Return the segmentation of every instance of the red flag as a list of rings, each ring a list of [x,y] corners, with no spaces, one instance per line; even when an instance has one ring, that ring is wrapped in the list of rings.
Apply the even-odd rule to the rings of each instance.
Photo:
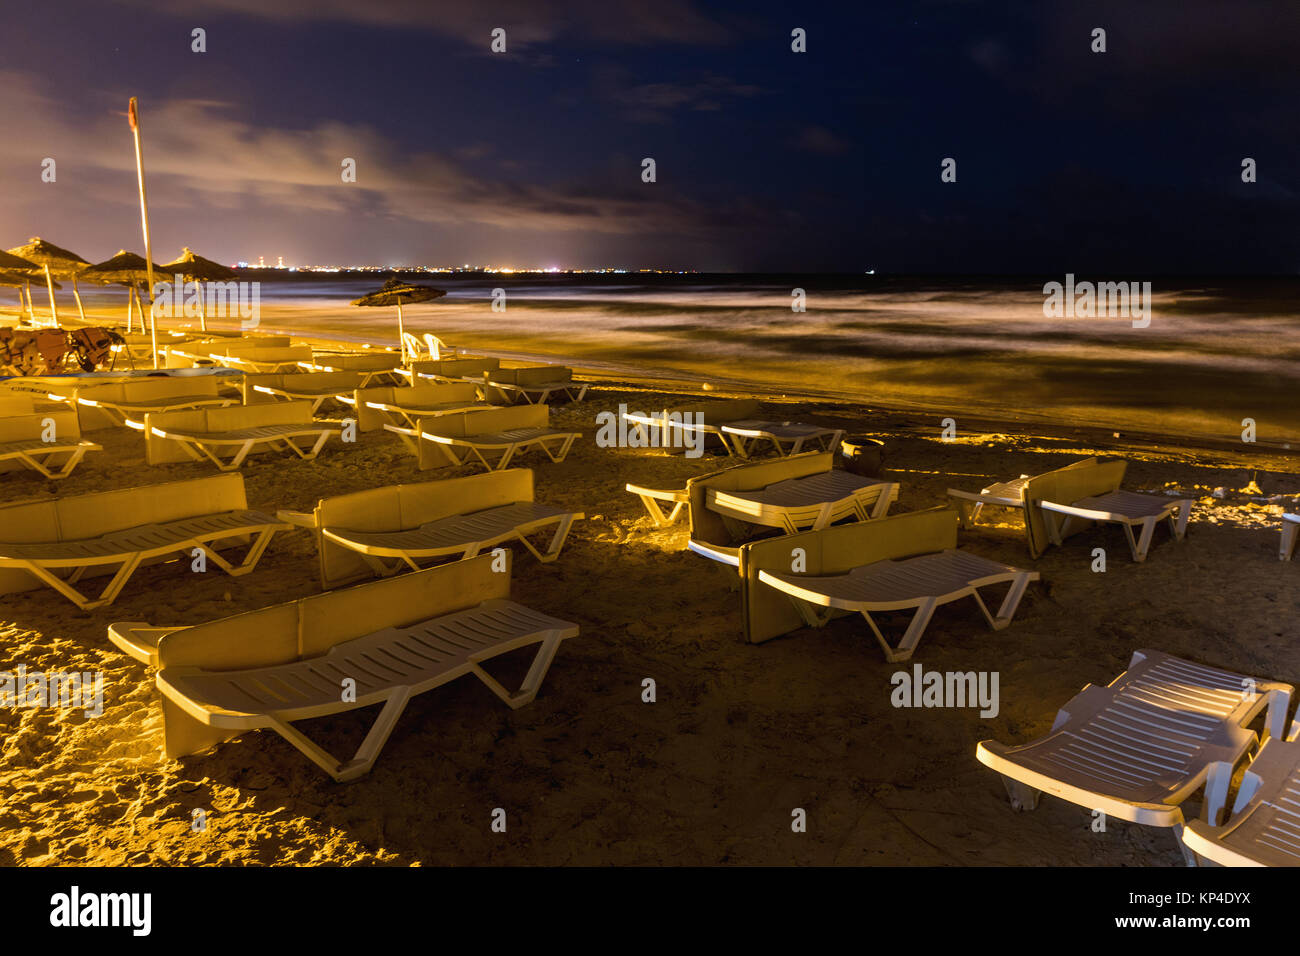
[[[130,128],[134,131],[138,128],[137,105],[136,98],[132,97],[129,103],[129,107],[128,116]]]

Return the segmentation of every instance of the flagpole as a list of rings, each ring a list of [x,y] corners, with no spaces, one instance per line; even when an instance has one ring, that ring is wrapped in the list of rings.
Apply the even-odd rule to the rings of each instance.
[[[156,323],[152,308],[154,280],[144,172],[138,115],[137,98],[131,97],[129,104],[129,122],[134,135],[134,139],[139,185],[149,300],[151,305],[150,318],[151,347],[155,370],[159,367],[157,344]],[[142,327],[143,332],[143,313],[141,309]]]

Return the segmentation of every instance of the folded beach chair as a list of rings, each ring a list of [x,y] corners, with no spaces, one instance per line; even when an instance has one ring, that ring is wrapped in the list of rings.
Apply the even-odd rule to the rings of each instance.
[[[0,594],[29,590],[44,582],[85,610],[112,603],[138,566],[180,556],[188,569],[194,549],[202,550],[207,559],[234,577],[253,570],[275,532],[291,526],[248,508],[242,476],[233,474],[41,501],[0,506]],[[113,575],[95,598],[77,587],[84,577]],[[219,549],[248,546],[243,560],[235,565]]]
[[[436,360],[419,360],[398,371],[410,381],[426,380],[450,383],[469,381],[481,386],[484,373],[493,372],[500,368],[500,360],[495,358],[452,358]]]
[[[720,431],[724,440],[729,442],[734,453],[740,458],[748,458],[769,442],[778,456],[796,455],[803,452],[806,444],[822,450],[836,450],[843,436],[843,429],[831,428],[813,425],[761,420],[741,420],[722,425]]]
[[[302,363],[314,360],[311,346],[268,347],[241,343],[224,346],[218,351],[209,352],[208,358],[215,364],[248,372],[264,374],[282,374],[300,371]]]
[[[1022,474],[1019,478],[992,484],[975,493],[949,488],[947,495],[958,500],[955,503],[963,529],[973,527],[985,506],[1008,508],[1018,510],[1028,524],[1028,520],[1023,494],[1026,483],[1031,480],[1031,476]],[[1097,458],[1089,457],[1065,466],[1057,471],[1094,467],[1098,462]]]
[[[1282,561],[1290,561],[1294,553],[1298,534],[1300,534],[1300,514],[1284,514],[1282,518],[1281,539],[1279,557]]]
[[[883,516],[898,495],[898,484],[860,476],[834,468],[834,455],[829,452],[811,452],[788,458],[740,465],[688,479],[686,491],[690,529],[689,550],[738,569],[740,544],[773,529],[783,533],[820,529],[846,519],[865,521]]]
[[[196,754],[254,729],[271,729],[340,783],[358,779],[370,770],[411,698],[471,673],[513,710],[534,700],[562,641],[578,635],[578,625],[543,614],[510,600],[509,555],[503,571],[493,570],[499,559],[492,554],[334,591],[192,627],[161,628],[134,621],[113,625],[109,638],[126,653],[159,666],[155,681],[161,693],[166,753],[170,758]],[[352,759],[337,759],[295,727],[294,722],[378,705],[384,705]],[[500,655],[532,646],[538,647],[520,689],[510,692],[483,665]]]
[[[545,404],[554,395],[563,395],[566,402],[580,402],[590,386],[574,381],[572,369],[562,366],[544,365],[511,369],[496,369],[484,373],[482,385],[485,400],[498,405],[510,405],[522,402],[528,404]]]
[[[48,479],[57,480],[68,477],[88,452],[102,450],[102,445],[82,439],[78,417],[75,411],[64,408],[56,411],[0,417],[0,471],[24,467],[34,470]],[[4,535],[4,528],[0,524],[0,536]]]
[[[522,454],[533,448],[539,448],[554,462],[562,462],[581,433],[552,428],[549,424],[549,407],[541,404],[454,413],[434,418],[421,418],[413,429],[386,423],[385,429],[395,433],[416,453],[421,470],[444,465],[462,465],[475,459],[489,471],[505,469],[516,454]]]
[[[358,387],[399,384],[402,380],[401,355],[384,351],[344,353],[323,351],[313,351],[312,358],[299,362],[299,367],[307,372],[327,373],[353,372],[361,376]]]
[[[1244,772],[1228,820],[1218,823],[1227,805],[1227,795],[1235,767],[1226,761],[1211,764],[1207,777],[1207,802],[1203,818],[1189,821],[1180,835],[1190,862],[1202,865],[1295,867],[1300,865],[1300,722],[1293,722],[1286,739],[1272,737],[1265,741]]]
[[[340,423],[313,420],[311,402],[296,401],[225,408],[150,414],[145,417],[146,461],[151,465],[194,460],[208,460],[224,471],[237,470],[253,450],[287,450],[305,461],[315,458],[330,436],[341,431]]]
[[[1156,525],[1168,521],[1174,540],[1183,541],[1193,501],[1120,490],[1127,464],[1124,460],[1112,460],[1053,472],[1026,481],[1023,494],[1026,505],[1031,552],[1036,556],[1044,551],[1048,543],[1060,545],[1064,539],[1083,530],[1093,522],[1119,524],[1124,530],[1134,561],[1145,561]]]
[[[359,429],[364,432],[382,430],[387,423],[413,429],[420,418],[435,418],[443,415],[472,410],[491,409],[491,405],[481,401],[477,387],[467,382],[428,384],[426,379],[416,386],[359,388],[355,391],[350,404],[354,407]]]
[[[211,407],[224,407],[237,403],[237,398],[221,395],[219,379],[208,375],[193,375],[186,377],[169,377],[147,378],[118,383],[76,387],[64,398],[79,409],[83,427],[87,430],[124,425],[141,431],[146,414]]]
[[[355,371],[339,371],[335,372],[310,372],[283,374],[244,374],[242,387],[245,405],[256,404],[271,401],[310,401],[313,415],[318,414],[326,401],[349,405],[343,398],[350,398],[361,385],[363,373]]]
[[[837,615],[860,613],[890,662],[910,660],[938,605],[971,596],[993,630],[1008,627],[1030,582],[1038,580],[1038,573],[995,562],[956,548],[958,515],[951,509],[937,508],[753,542],[740,547],[740,570],[745,609],[744,628],[747,640],[757,644],[805,626],[820,627]],[[871,614],[915,608],[911,622],[897,645],[890,644]],[[990,612],[978,589],[1002,583],[1010,585],[996,615]]]
[[[575,519],[584,518],[583,513],[535,501],[533,472],[528,469],[511,469],[479,475],[414,484],[394,485],[321,500],[311,513],[279,512],[276,517],[315,532],[322,586],[327,589],[361,578],[390,575],[407,568],[414,570],[437,560],[470,558],[500,544],[518,540],[543,564],[557,560]],[[550,536],[542,551],[528,537],[542,533]]]
[[[1001,774],[1015,809],[1035,809],[1041,791],[1136,824],[1171,828],[1179,836],[1185,820],[1180,805],[1209,782],[1206,805],[1222,805],[1229,779],[1221,774],[1210,780],[1210,768],[1218,762],[1234,765],[1257,744],[1257,735],[1247,727],[1267,710],[1265,728],[1269,737],[1281,737],[1293,687],[1204,665],[1145,648],[1134,653],[1128,669],[1107,686],[1088,685],[1061,708],[1049,732],[1033,742],[1012,746],[986,739],[976,747],[979,761]]]

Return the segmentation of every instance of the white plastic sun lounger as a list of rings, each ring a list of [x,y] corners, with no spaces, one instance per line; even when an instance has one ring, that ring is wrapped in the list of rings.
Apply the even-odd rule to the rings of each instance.
[[[398,353],[374,352],[338,353],[314,351],[311,359],[300,361],[298,366],[307,372],[324,373],[353,372],[361,377],[356,387],[363,388],[374,386],[398,384],[402,378],[401,357]]]
[[[655,489],[629,483],[625,487],[626,491],[638,496],[655,526],[661,528],[670,526],[675,523],[681,513],[688,503],[688,489]],[[665,515],[660,502],[672,506],[669,514]]]
[[[432,419],[420,419],[415,429],[388,424],[383,427],[399,436],[416,451],[421,470],[442,464],[461,465],[476,460],[489,471],[505,469],[516,454],[522,454],[533,448],[539,448],[554,462],[562,462],[581,433],[549,428],[549,407],[544,405],[527,405],[514,407],[456,413]],[[438,456],[430,458],[426,450],[436,450]],[[495,461],[490,460],[492,455],[500,455]]]
[[[95,385],[76,388],[66,400],[85,409],[98,409],[104,419],[103,423],[142,429],[144,416],[148,414],[208,407],[223,407],[238,403],[236,398],[223,396],[219,392],[220,383],[213,376],[186,378],[158,378],[115,384]],[[89,420],[86,426],[90,429],[93,425]]]
[[[243,386],[245,404],[254,404],[260,400],[264,402],[269,398],[275,401],[310,401],[313,415],[318,414],[326,401],[333,401],[343,405],[350,405],[349,399],[359,387],[363,377],[361,373],[353,371],[337,372],[315,372],[263,375],[245,374]]]
[[[579,627],[509,600],[510,571],[493,571],[494,556],[484,556],[335,591],[189,628],[161,628],[134,622],[114,625],[109,638],[128,654],[161,666],[155,678],[162,696],[166,753],[170,758],[199,753],[253,729],[271,729],[340,783],[357,779],[370,771],[411,698],[471,673],[513,710],[534,700],[562,641],[577,635]],[[375,706],[384,705],[352,759],[338,759],[304,735],[293,722]],[[533,645],[538,648],[520,688],[512,692],[485,670],[483,664],[503,654]]]
[[[741,458],[749,458],[765,443],[771,444],[778,456],[788,456],[798,454],[805,450],[805,445],[811,445],[820,450],[833,450],[838,446],[845,430],[798,423],[755,420],[741,420],[722,425],[719,430],[724,439],[729,441],[733,451]]]
[[[937,606],[972,596],[992,629],[1001,630],[1011,622],[1029,583],[1039,579],[1039,573],[1002,564],[955,548],[935,553],[873,563],[836,576],[816,576],[761,570],[758,576],[759,581],[788,595],[810,627],[824,626],[836,610],[861,613],[890,662],[910,660]],[[896,647],[891,646],[873,619],[871,613],[916,608],[908,628]],[[1002,583],[1012,585],[995,616],[990,612],[979,593],[978,588]]]
[[[1214,798],[1207,801],[1204,818],[1188,822],[1181,835],[1184,846],[1198,865],[1300,867],[1300,722],[1293,722],[1287,739],[1271,738],[1265,741],[1244,772],[1229,818],[1221,825],[1216,825],[1226,807],[1229,786],[1235,767],[1227,762],[1214,763],[1209,770],[1206,792]]]
[[[412,383],[418,380],[446,383],[463,383],[468,382],[477,386],[481,386],[486,373],[493,373],[500,368],[500,360],[495,358],[465,358],[430,360],[417,360],[396,371]]]
[[[1038,579],[1038,573],[997,563],[957,549],[958,517],[952,508],[934,508],[777,537],[761,538],[738,547],[745,639],[758,644],[808,626],[819,627],[833,617],[860,612],[890,661],[907,660],[913,653],[937,605],[969,596],[974,597],[990,627],[998,631],[1009,624],[1030,582]],[[896,647],[889,643],[871,618],[875,611],[915,609],[911,624]],[[1001,581],[1010,585],[997,615],[991,615],[978,590]]]
[[[708,488],[707,493],[707,508],[736,523],[778,528],[788,533],[806,530],[818,530],[850,516],[865,521],[883,517],[898,496],[899,484],[859,476],[847,471],[834,470],[783,480],[760,489],[741,491]]]
[[[1300,514],[1284,514],[1282,518],[1281,539],[1279,557],[1281,561],[1290,561],[1296,548],[1297,537],[1300,533]]]
[[[552,395],[563,395],[567,402],[581,402],[590,386],[572,380],[572,369],[561,366],[538,366],[486,372],[481,379],[474,379],[482,384],[484,397],[495,404],[508,405],[521,401],[528,404],[546,404]]]
[[[1162,521],[1168,521],[1174,541],[1184,540],[1193,500],[1189,499],[1173,499],[1121,490],[1117,490],[1100,495],[1082,498],[1069,503],[1046,501],[1037,502],[1046,514],[1047,529],[1053,544],[1061,545],[1063,520],[1054,516],[1119,524],[1124,530],[1134,561],[1141,562],[1145,560],[1157,524]],[[1135,529],[1141,529],[1135,538]]]
[[[1145,648],[1134,653],[1127,671],[1105,687],[1089,685],[1060,709],[1049,733],[1033,742],[1012,746],[985,739],[976,748],[979,761],[1001,774],[1015,809],[1035,809],[1041,791],[1136,824],[1172,828],[1179,835],[1184,822],[1181,804],[1210,781],[1207,805],[1224,802],[1228,781],[1222,774],[1209,781],[1209,769],[1218,761],[1234,765],[1257,744],[1256,733],[1246,728],[1267,709],[1266,734],[1281,736],[1293,687],[1203,665]]]
[[[312,361],[313,355],[310,346],[265,347],[250,347],[237,350],[233,347],[223,352],[212,352],[207,355],[213,362],[221,366],[259,374],[277,374],[292,373],[298,371],[302,363]]]
[[[101,445],[81,438],[77,413],[63,409],[55,412],[7,416],[0,419],[0,465],[11,463],[31,469],[50,480],[60,480],[69,476],[88,452],[103,450]]]
[[[1003,482],[997,482],[985,487],[978,493],[949,488],[947,495],[957,500],[955,504],[959,515],[962,528],[970,528],[976,523],[985,505],[1013,509],[1025,513],[1024,489],[1028,482],[1036,479],[1022,473],[1018,478]],[[1070,464],[1056,471],[1093,467],[1098,463],[1098,458],[1090,457]]]
[[[339,423],[313,420],[311,402],[285,402],[227,408],[148,415],[145,420],[147,461],[151,465],[183,460],[210,461],[223,471],[237,470],[253,450],[266,449],[289,451],[302,460],[315,459],[330,436],[342,431]]]
[[[254,569],[274,533],[291,527],[260,512],[247,509],[242,475],[221,476],[0,507],[0,568],[27,573],[0,583],[0,593],[28,588],[26,574],[51,587],[84,610],[111,604],[138,567],[147,561],[178,554],[187,560],[196,548],[221,569],[236,577]],[[113,575],[97,597],[90,597],[77,587],[83,576],[96,573]],[[237,546],[250,540],[243,561],[236,565],[218,552],[217,547]]]
[[[474,476],[383,487],[320,500],[312,513],[278,512],[278,518],[316,533],[323,588],[329,588],[372,575],[387,576],[407,568],[416,570],[437,559],[466,559],[501,544],[517,540],[543,564],[557,560],[575,520],[584,518],[584,513],[535,501],[534,476],[530,469],[509,469]],[[550,540],[543,551],[528,538],[549,531]]]

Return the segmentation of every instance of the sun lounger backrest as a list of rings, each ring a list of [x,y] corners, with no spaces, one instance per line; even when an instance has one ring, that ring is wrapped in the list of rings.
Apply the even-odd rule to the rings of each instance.
[[[471,383],[426,383],[417,379],[420,384],[403,387],[376,387],[356,390],[356,413],[359,431],[381,430],[384,424],[393,420],[386,412],[365,406],[368,401],[412,408],[459,402],[474,403],[477,398],[477,388]]]
[[[240,356],[293,348],[289,336],[265,337],[267,338],[226,340],[210,343],[209,351],[213,354]]]
[[[260,404],[285,400],[264,392],[258,391],[257,387],[288,390],[292,392],[311,393],[328,390],[337,393],[346,393],[354,391],[361,381],[361,373],[354,371],[298,373],[250,373],[243,376],[242,392],[244,404]]]
[[[796,571],[812,575],[833,575],[882,560],[895,560],[957,547],[958,517],[955,509],[942,507],[894,515],[867,522],[858,522],[753,542],[740,547],[740,572],[742,583],[743,625],[746,640],[757,644],[805,626],[789,597],[757,580],[759,571],[766,569],[786,573]]]
[[[323,499],[319,502],[315,510],[322,586],[328,589],[353,580],[373,577],[372,569],[358,553],[334,543],[320,534],[319,529],[327,527],[368,532],[396,531],[402,529],[399,486],[394,485]]]
[[[549,423],[549,408],[545,406],[530,406],[523,406],[496,408],[464,412],[420,420],[421,431],[449,437],[461,438],[483,434],[491,434],[514,429],[547,427]]]
[[[572,381],[573,372],[569,367],[554,365],[545,365],[515,369],[514,384],[525,387],[539,384],[545,384]]]
[[[833,466],[833,455],[829,452],[814,452],[780,459],[763,461],[735,466],[717,472],[688,479],[686,486],[689,505],[690,540],[716,545],[733,546],[735,542],[728,532],[722,516],[707,507],[708,491],[749,491],[766,487],[777,482],[830,471]]]
[[[269,666],[322,655],[339,643],[390,628],[406,626],[473,607],[485,601],[510,596],[510,560],[507,552],[503,570],[492,570],[497,559],[491,554],[305,598],[176,631],[163,637],[158,648],[159,665],[164,668],[189,666],[219,671]]]
[[[0,396],[0,418],[18,415],[24,415],[32,413],[35,409],[35,397],[31,395],[12,393]]]
[[[217,398],[219,394],[219,381],[215,376],[161,376],[101,385],[83,386],[75,391],[83,431],[117,427],[118,419],[101,409],[81,403],[87,401],[115,404],[151,402],[164,404],[170,399],[181,397]]]
[[[1037,503],[1043,500],[1066,504],[1116,490],[1121,486],[1128,463],[1121,459],[1102,461],[1094,461],[1090,464],[1079,463],[1030,479],[1023,488],[1030,551],[1033,556],[1038,557],[1051,542],[1042,510]],[[1071,519],[1063,526],[1062,535],[1067,537],[1084,529],[1088,522]]]
[[[715,425],[754,417],[760,409],[760,404],[757,400],[743,399],[707,401],[676,406],[668,411],[680,414],[689,413],[697,417],[702,414],[706,425]]]
[[[9,442],[33,440],[43,440],[48,428],[54,440],[60,443],[78,440],[81,436],[78,416],[75,411],[65,406],[56,411],[0,417],[0,442]]]
[[[197,479],[40,501],[0,506],[0,541],[25,543],[56,542],[96,537],[113,531],[191,516],[247,509],[242,475],[231,473]],[[0,569],[0,595],[28,590],[42,585],[33,577],[21,569]]]
[[[313,423],[310,401],[293,401],[269,404],[245,405],[150,414],[145,416],[146,460],[150,465],[191,460],[178,441],[161,438],[153,434],[154,427],[190,434],[233,432],[268,425]]]
[[[500,368],[500,360],[495,358],[480,358],[476,359],[456,359],[440,360],[435,374],[453,378],[472,377],[480,377],[486,372],[494,372]]]
[[[534,475],[532,469],[512,468],[506,470],[429,482],[398,485],[400,508],[399,527],[404,530],[414,528],[426,523],[448,517],[480,511],[489,508],[534,500]]]

